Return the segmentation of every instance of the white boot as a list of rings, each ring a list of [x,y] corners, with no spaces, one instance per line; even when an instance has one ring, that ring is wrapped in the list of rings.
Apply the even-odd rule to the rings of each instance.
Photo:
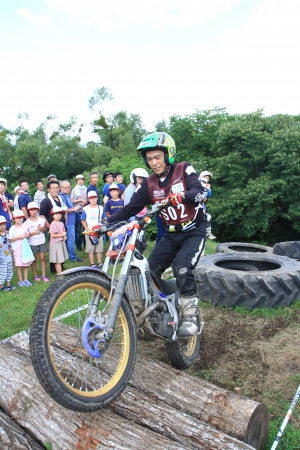
[[[181,324],[178,330],[178,337],[188,337],[197,335],[198,329],[197,320],[199,316],[198,301],[198,297],[195,296],[191,297],[187,297],[179,296],[179,304],[181,319]]]
[[[206,237],[211,240],[215,240],[216,238],[217,237],[213,235],[211,231],[211,227],[207,227],[209,228],[206,228]]]

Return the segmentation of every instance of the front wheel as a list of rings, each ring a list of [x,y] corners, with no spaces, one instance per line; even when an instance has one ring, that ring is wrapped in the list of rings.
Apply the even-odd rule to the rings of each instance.
[[[130,308],[124,298],[122,302],[111,341],[103,344],[96,357],[89,353],[82,341],[82,328],[85,318],[90,315],[90,308],[95,299],[100,299],[98,310],[102,310],[107,304],[110,292],[110,282],[100,274],[84,271],[60,277],[44,292],[35,310],[32,321],[30,335],[30,347],[33,365],[38,378],[47,393],[58,403],[65,407],[75,411],[89,412],[100,409],[112,402],[124,389],[132,373],[136,354],[136,341],[134,321]]]
[[[201,334],[186,338],[180,338],[176,341],[166,342],[166,350],[170,361],[173,367],[180,369],[186,369],[190,367],[194,362],[197,358],[199,354],[201,341]],[[198,329],[200,329],[200,319],[198,316]]]

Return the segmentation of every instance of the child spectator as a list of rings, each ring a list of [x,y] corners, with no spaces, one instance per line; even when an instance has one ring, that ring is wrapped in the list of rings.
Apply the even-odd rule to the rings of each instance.
[[[119,209],[124,207],[124,202],[123,200],[119,198],[119,189],[118,185],[114,184],[109,185],[109,190],[111,197],[111,199],[107,201],[105,205],[105,209],[106,217],[110,217],[117,212],[118,212]]]
[[[46,196],[44,190],[44,185],[43,180],[39,179],[35,181],[35,185],[37,189],[37,191],[35,192],[33,201],[37,203],[37,204],[39,208],[42,201]]]
[[[62,207],[54,206],[51,211],[51,213],[53,220],[50,225],[49,231],[50,235],[50,256],[49,258],[50,262],[55,264],[55,269],[57,275],[61,273],[62,269],[61,265],[68,259],[68,255],[65,242],[67,238],[66,233],[65,225],[61,221],[62,211],[63,213]]]
[[[45,282],[49,282],[49,280],[46,276],[46,271],[45,254],[48,250],[46,243],[45,234],[46,230],[45,223],[45,219],[38,216],[39,208],[37,202],[30,202],[27,206],[29,217],[24,223],[24,225],[27,230],[29,234],[29,243],[31,247],[35,260],[33,261],[31,266],[35,282],[36,281],[40,281],[41,279],[37,274],[36,269],[36,262],[39,257],[40,260],[41,269],[42,275],[42,279]]]
[[[8,233],[6,230],[6,224],[7,222],[5,216],[0,216],[0,291],[11,291],[17,288],[9,283],[13,276],[12,251],[11,246],[8,237]],[[6,286],[4,285],[6,281]]]
[[[81,219],[82,225],[87,232],[91,232],[93,226],[99,223],[103,215],[103,207],[97,204],[98,198],[96,191],[89,191],[88,194],[88,198],[89,204],[83,208]],[[101,235],[95,245],[91,241],[92,237],[85,235],[86,246],[85,251],[88,255],[90,266],[95,268],[97,267],[94,262],[94,255],[96,255],[98,268],[102,267],[101,261],[102,259],[103,247],[103,238]]]
[[[28,266],[32,263],[22,263],[22,241],[30,236],[23,224],[24,214],[22,210],[16,210],[12,212],[12,217],[14,221],[14,225],[12,225],[9,231],[9,239],[11,243],[12,247],[15,265],[17,267],[18,285],[21,287],[28,287],[32,286],[32,283],[28,281]]]

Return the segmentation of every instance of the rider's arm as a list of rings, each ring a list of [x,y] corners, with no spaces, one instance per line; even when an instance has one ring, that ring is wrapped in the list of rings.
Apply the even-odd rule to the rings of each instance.
[[[194,204],[202,201],[206,198],[207,194],[207,189],[203,187],[194,168],[190,163],[186,163],[184,172],[185,182],[187,189],[184,195],[184,203],[190,204]]]
[[[129,220],[130,217],[134,216],[140,212],[144,207],[152,203],[151,199],[148,192],[147,181],[148,180],[144,180],[141,184],[139,188],[134,193],[131,198],[130,202],[111,217],[107,219],[109,223],[117,222],[123,220]]]

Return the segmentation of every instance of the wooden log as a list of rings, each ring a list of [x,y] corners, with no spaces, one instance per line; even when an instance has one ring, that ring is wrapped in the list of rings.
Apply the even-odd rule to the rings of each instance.
[[[167,438],[127,420],[107,409],[92,413],[79,413],[68,410],[55,403],[42,388],[36,377],[30,361],[29,353],[22,349],[12,346],[8,342],[0,345],[0,405],[18,425],[32,434],[40,442],[48,442],[53,450],[67,450],[110,449],[125,450],[129,449],[138,450],[145,447],[146,442],[149,449],[162,450],[160,449],[184,450],[183,446]]]
[[[35,441],[20,427],[7,415],[0,410],[0,448],[3,449],[24,450],[43,450],[44,447],[40,445]]]
[[[157,399],[210,425],[226,434],[242,441],[257,449],[263,449],[267,441],[269,420],[266,406],[250,399],[216,386],[204,380],[192,377],[182,371],[174,369],[167,365],[138,355],[131,382],[134,387],[142,391],[151,397]],[[74,351],[73,344],[74,337],[71,328],[58,322],[53,328],[52,342],[58,349]],[[114,351],[112,343],[106,363],[111,359],[111,364],[115,367]]]
[[[67,410],[56,404],[44,391],[36,379],[29,355],[28,336],[19,336],[0,345],[0,377],[1,403],[17,423],[26,428],[41,442],[47,441],[51,443],[53,450],[65,448],[120,448],[179,449],[244,450],[253,448],[248,445],[224,434],[202,423],[197,419],[192,417],[146,395],[133,388],[126,388],[123,395],[112,404],[111,408],[94,413],[78,413]],[[130,420],[123,419],[113,412],[117,412]]]
[[[267,409],[265,405],[214,385],[204,380],[192,377],[163,363],[151,360],[138,355],[131,382],[132,386],[142,391],[151,397],[159,400],[202,421],[227,434],[247,443],[256,449],[264,449],[268,438],[269,420]]]

